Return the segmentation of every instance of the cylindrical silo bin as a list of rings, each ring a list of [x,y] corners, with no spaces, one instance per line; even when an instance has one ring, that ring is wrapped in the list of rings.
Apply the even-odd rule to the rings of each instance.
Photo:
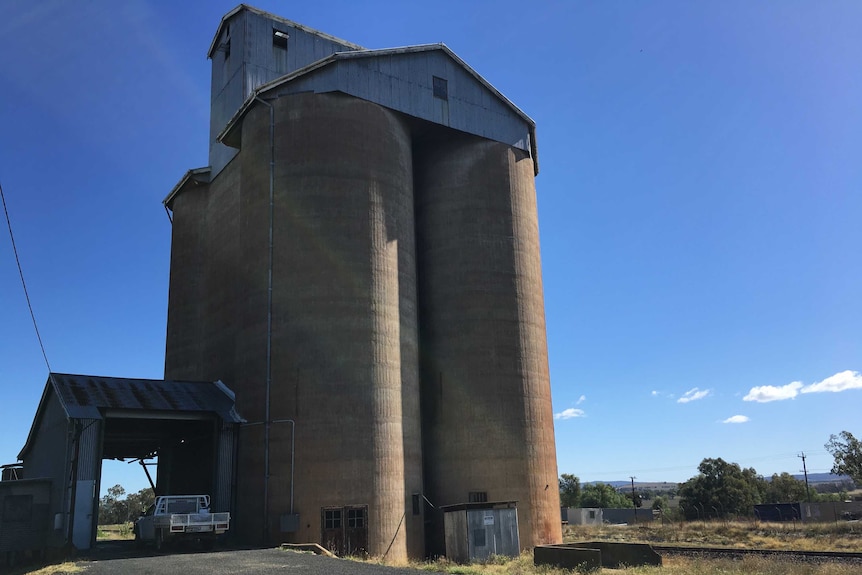
[[[396,559],[423,555],[422,516],[412,514],[412,493],[422,493],[421,450],[418,380],[418,355],[411,143],[408,127],[397,114],[371,103],[341,94],[302,94],[272,98],[274,121],[274,209],[272,285],[272,376],[269,398],[272,421],[269,451],[268,512],[271,541],[322,541],[344,552],[366,552]],[[238,320],[237,380],[234,384],[238,409],[250,421],[263,421],[267,399],[264,366],[267,326],[270,139],[270,109],[259,102],[243,120],[241,152],[233,162],[240,161],[243,178],[239,210],[244,294]],[[265,447],[260,426],[247,426],[241,435],[237,508],[263,509]],[[290,512],[292,487],[293,511],[300,515],[298,532],[280,533],[280,517]],[[261,516],[251,513],[252,524]]]
[[[165,379],[231,382],[234,378],[234,357],[237,314],[243,304],[237,297],[239,281],[239,247],[240,243],[238,207],[241,176],[237,163],[210,184],[193,187],[173,199],[172,210],[173,214],[168,325],[166,341]]]
[[[561,541],[561,530],[553,422],[549,380],[533,162],[525,152],[497,142],[447,130],[418,146],[414,157],[423,432],[425,486],[428,499],[436,506],[476,501],[517,501],[521,547]],[[437,514],[428,534],[429,553],[441,552],[442,518]]]

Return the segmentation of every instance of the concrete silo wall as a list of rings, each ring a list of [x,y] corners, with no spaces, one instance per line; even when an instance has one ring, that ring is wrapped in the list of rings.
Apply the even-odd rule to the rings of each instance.
[[[445,135],[418,147],[415,158],[415,186],[420,331],[424,467],[426,493],[435,506],[467,502],[470,492],[484,492],[490,501],[517,500],[521,547],[560,542],[559,499],[547,354],[533,163],[526,153],[499,143],[450,131]],[[428,544],[438,549],[442,525],[434,524]]]
[[[278,540],[317,541],[321,536],[321,508],[368,505],[368,553],[398,558],[422,555],[422,520],[409,512],[411,494],[422,492],[412,184],[412,162],[409,130],[397,115],[371,103],[341,95],[302,94],[274,99],[274,191],[271,420],[295,420],[295,472],[290,467],[291,424],[274,422],[270,431],[269,532],[278,534],[280,515],[290,510],[290,480],[294,478],[294,511],[300,514],[300,531],[293,535],[279,534]],[[249,420],[263,421],[265,406],[265,354],[269,208],[270,111],[258,104],[244,120],[240,161],[243,178],[239,210],[243,288],[234,386],[239,411]],[[264,451],[261,426],[246,427],[241,438],[238,509],[261,506]]]
[[[236,314],[240,304],[237,294],[239,278],[239,258],[238,207],[241,173],[235,163],[232,168],[210,185],[197,187],[176,197],[173,207],[173,215],[169,302],[166,344],[165,375],[166,379],[210,381],[233,379],[236,329]]]
[[[236,392],[237,411],[250,423],[239,431],[234,533],[247,542],[324,541],[323,508],[367,508],[367,552],[393,559],[420,556],[442,551],[442,522],[425,528],[422,495],[436,505],[464,503],[472,492],[485,492],[490,500],[517,500],[522,547],[560,541],[559,508],[532,159],[519,149],[404,117],[375,104],[341,94],[300,94],[273,98],[273,136],[269,107],[258,102],[243,119],[240,152],[208,186],[190,189],[175,198],[166,366],[167,379],[222,380]],[[266,442],[270,173],[273,185],[271,356],[269,478],[265,474]],[[300,530],[282,533],[280,518],[291,511],[291,490]]]

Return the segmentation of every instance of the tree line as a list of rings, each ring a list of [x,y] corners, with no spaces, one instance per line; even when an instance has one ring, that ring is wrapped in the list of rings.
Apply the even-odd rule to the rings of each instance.
[[[680,485],[677,493],[680,498],[678,509],[680,514],[687,519],[715,517],[751,516],[757,504],[783,503],[809,501],[815,502],[844,500],[846,493],[822,493],[786,472],[774,474],[769,480],[758,474],[754,468],[743,468],[739,465],[719,458],[705,458],[698,467],[698,474]],[[561,506],[566,507],[626,508],[640,507],[643,493],[621,493],[610,485],[602,483],[581,484],[579,478],[571,474],[562,474],[559,479]],[[833,474],[849,476],[856,485],[862,485],[862,443],[849,432],[843,431],[838,435],[832,435],[825,447],[834,458]],[[653,508],[664,508],[667,504],[665,497],[659,496],[653,500]]]
[[[137,519],[145,509],[154,503],[155,497],[152,488],[146,488],[134,493],[126,494],[125,489],[119,485],[115,485],[107,490],[107,494],[100,499],[99,506],[99,525],[111,525],[131,522]]]

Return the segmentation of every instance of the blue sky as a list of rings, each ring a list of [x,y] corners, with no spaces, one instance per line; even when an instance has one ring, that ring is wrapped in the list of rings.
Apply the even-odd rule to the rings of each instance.
[[[721,457],[767,474],[801,470],[800,452],[807,453],[809,471],[827,472],[832,462],[822,445],[844,428],[858,435],[862,397],[862,266],[860,262],[862,199],[862,3],[809,1],[513,2],[260,2],[256,6],[372,49],[443,41],[536,121],[541,172],[537,180],[547,322],[559,470],[591,480],[682,481],[692,476],[703,457]],[[0,25],[0,174],[28,286],[52,369],[58,372],[162,378],[170,248],[170,224],[160,202],[187,169],[207,164],[209,65],[206,52],[221,16],[236,5],[233,1],[8,2]],[[0,463],[13,463],[27,436],[47,375],[24,298],[6,231],[0,235],[0,421]],[[138,465],[106,464],[103,487],[119,483],[134,491],[147,485]]]

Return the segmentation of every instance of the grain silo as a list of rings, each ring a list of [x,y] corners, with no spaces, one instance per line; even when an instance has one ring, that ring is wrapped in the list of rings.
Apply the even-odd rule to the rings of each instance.
[[[222,380],[236,392],[236,407],[247,421],[240,432],[234,509],[236,532],[249,541],[318,541],[341,553],[362,552],[399,559],[441,552],[442,518],[434,508],[476,499],[517,501],[522,543],[525,547],[561,539],[535,203],[535,142],[533,122],[442,44],[370,51],[242,4],[223,18],[209,52],[213,67],[210,166],[189,171],[164,201],[174,216],[165,377]]]
[[[554,515],[559,507],[540,264],[533,162],[525,151],[486,139],[447,132],[443,141],[435,140],[423,148],[416,161],[416,192],[423,394],[422,398],[426,491],[437,500],[449,503],[517,500],[521,540],[532,544],[559,539],[560,523]]]

